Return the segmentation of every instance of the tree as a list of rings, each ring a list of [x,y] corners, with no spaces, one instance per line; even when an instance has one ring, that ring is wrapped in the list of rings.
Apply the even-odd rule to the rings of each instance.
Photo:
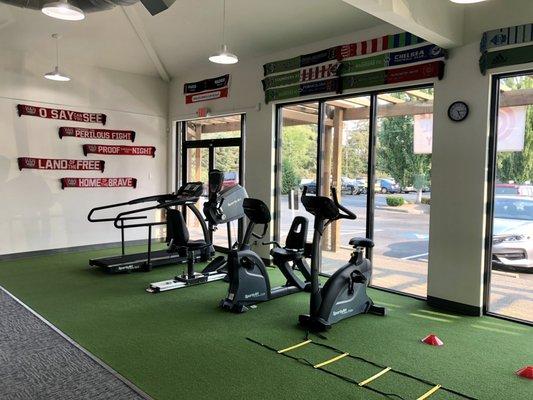
[[[281,188],[282,194],[286,194],[290,193],[290,190],[297,188],[301,179],[297,175],[291,160],[288,158],[284,158],[282,162],[282,172],[283,170],[281,181]]]
[[[497,165],[497,177],[502,182],[508,182],[523,183],[530,182],[533,178],[533,106],[529,105],[527,109],[525,129],[524,146],[523,151],[515,152],[498,152],[496,161]],[[510,78],[503,80],[503,84],[514,90],[529,89],[533,89],[533,78],[526,76]]]
[[[285,173],[285,165],[290,165],[291,171],[289,172],[297,178],[297,186],[302,178],[311,179],[315,179],[317,156],[317,125],[309,125],[300,125],[284,127],[282,133],[282,181]]]
[[[353,124],[345,123],[344,133],[345,139],[342,150],[342,175],[351,178],[362,178],[367,176],[368,156],[368,121],[364,120],[362,121],[352,121]]]
[[[423,187],[427,185],[431,166],[431,156],[426,154],[415,154],[413,150],[414,142],[414,119],[412,115],[383,118],[381,121],[381,129],[379,130],[378,137],[379,144],[377,152],[377,169],[393,178],[403,187],[414,185],[418,193],[417,202],[420,202]]]

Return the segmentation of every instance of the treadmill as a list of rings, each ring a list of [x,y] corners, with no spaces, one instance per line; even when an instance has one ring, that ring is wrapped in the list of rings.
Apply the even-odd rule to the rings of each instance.
[[[109,257],[90,259],[89,265],[99,267],[108,273],[121,273],[139,271],[149,271],[155,267],[173,264],[187,263],[188,252],[175,250],[173,244],[173,239],[169,237],[169,216],[177,213],[167,212],[167,221],[159,222],[137,222],[138,220],[147,219],[147,215],[135,215],[159,209],[174,210],[179,207],[185,207],[191,210],[199,222],[203,232],[205,246],[199,246],[191,252],[195,262],[201,262],[209,260],[215,254],[206,224],[200,212],[195,205],[198,201],[203,192],[203,182],[189,182],[180,187],[176,193],[158,195],[139,198],[126,202],[107,205],[93,208],[88,215],[88,221],[93,222],[113,222],[115,227],[121,231],[121,255]],[[125,229],[139,228],[145,226],[148,230],[147,251],[133,254],[125,254]],[[167,240],[168,248],[154,251],[152,249],[152,226],[167,225]],[[154,202],[158,204],[121,212],[114,217],[100,218],[95,218],[93,214],[106,210],[122,207],[128,207]]]

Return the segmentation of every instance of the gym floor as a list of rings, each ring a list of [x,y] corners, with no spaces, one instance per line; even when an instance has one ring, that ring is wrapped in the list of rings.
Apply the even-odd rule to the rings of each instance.
[[[380,399],[384,397],[277,354],[247,340],[251,338],[279,349],[302,341],[304,334],[296,325],[298,314],[306,312],[309,294],[301,293],[271,301],[240,315],[229,314],[218,309],[218,301],[226,294],[227,284],[220,282],[153,295],[144,291],[148,283],[169,278],[180,268],[164,266],[149,273],[109,275],[88,266],[88,258],[115,254],[115,249],[29,258],[0,263],[0,284],[67,335],[155,399],[227,399],[244,398],[265,399],[322,399],[327,398]],[[513,373],[533,359],[532,330],[526,326],[488,317],[477,318],[454,315],[430,309],[423,301],[371,289],[370,294],[376,303],[387,306],[389,314],[385,317],[362,315],[341,322],[325,335],[328,339],[312,338],[352,354],[444,386],[479,399],[531,399],[533,382],[518,377]],[[400,396],[395,398],[416,399],[432,387],[425,384],[392,374],[386,374],[369,385],[379,390]],[[324,367],[360,381],[378,372],[378,368],[349,358]],[[331,358],[335,353],[316,346],[305,346],[290,353],[316,363]],[[434,332],[446,343],[442,348],[423,345],[419,339]],[[438,391],[431,399],[458,399],[462,397]],[[271,268],[270,273],[275,285],[281,283],[281,277]],[[20,377],[11,384],[25,385]]]

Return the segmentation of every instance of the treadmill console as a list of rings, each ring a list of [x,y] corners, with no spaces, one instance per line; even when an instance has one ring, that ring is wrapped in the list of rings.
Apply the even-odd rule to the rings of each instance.
[[[179,188],[175,196],[179,199],[188,200],[192,200],[197,201],[203,193],[204,189],[202,182],[188,182]]]

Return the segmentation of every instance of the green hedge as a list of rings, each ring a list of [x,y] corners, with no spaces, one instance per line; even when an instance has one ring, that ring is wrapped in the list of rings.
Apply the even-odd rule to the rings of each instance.
[[[405,201],[403,197],[399,196],[387,196],[386,199],[387,206],[396,207],[404,205]]]
[[[426,197],[422,197],[421,202],[423,204],[430,205],[430,198]]]

